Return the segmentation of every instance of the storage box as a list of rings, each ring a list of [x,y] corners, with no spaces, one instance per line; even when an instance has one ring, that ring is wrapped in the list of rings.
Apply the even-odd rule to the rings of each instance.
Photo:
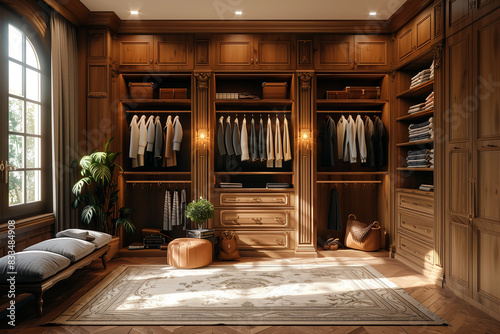
[[[154,83],[152,82],[129,82],[129,95],[131,99],[153,99],[153,95]]]
[[[380,97],[380,87],[351,87],[347,86],[346,89],[348,96],[349,99],[379,99]]]
[[[262,86],[263,88],[263,99],[286,99],[287,97],[287,86],[288,86],[287,82],[263,82]]]
[[[161,99],[187,99],[187,88],[160,88],[160,92],[159,97]]]
[[[348,94],[346,89],[345,89],[341,91],[327,91],[326,94],[326,99],[348,99]]]

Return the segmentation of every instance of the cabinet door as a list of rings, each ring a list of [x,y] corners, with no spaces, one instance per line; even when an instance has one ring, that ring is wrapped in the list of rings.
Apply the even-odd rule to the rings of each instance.
[[[414,28],[412,22],[399,31],[396,36],[396,49],[395,51],[398,62],[403,62],[407,60],[412,58],[414,54]]]
[[[350,35],[317,35],[315,39],[315,51],[314,60],[315,58],[314,66],[316,70],[348,69],[354,69],[354,36]]]
[[[446,0],[446,35],[447,37],[457,32],[465,27],[472,22],[472,0]]]
[[[415,45],[416,55],[421,54],[427,52],[433,43],[433,29],[434,21],[433,8],[431,5],[430,7],[417,16],[415,19],[414,29],[415,33]]]
[[[254,58],[253,57],[253,35],[247,34],[226,34],[222,35],[214,35],[214,39],[213,43],[214,49],[215,69],[241,69],[246,70],[253,69]]]
[[[160,70],[191,70],[193,67],[193,36],[189,34],[178,34],[174,35],[156,35],[154,38],[154,61],[155,69]]]
[[[475,20],[483,16],[493,10],[499,7],[500,7],[500,1],[496,0],[475,0],[475,6],[473,9],[473,14],[474,20]]]
[[[382,70],[390,68],[390,50],[389,46],[390,42],[390,36],[374,35],[355,35],[355,69],[375,69]]]
[[[254,49],[254,69],[295,69],[295,43],[291,35],[283,34],[261,34],[259,35],[254,35],[253,47]]]
[[[118,37],[119,51],[119,66],[120,70],[153,70],[153,35],[122,35]]]

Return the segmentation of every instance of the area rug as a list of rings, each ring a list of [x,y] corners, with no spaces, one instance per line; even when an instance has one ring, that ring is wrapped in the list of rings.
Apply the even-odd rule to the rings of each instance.
[[[152,265],[122,265],[109,274],[106,278],[51,323],[69,325],[214,325],[221,324],[244,325],[441,325],[447,323],[420,304],[405,292],[370,266],[298,265],[242,265],[214,265],[197,269],[178,269],[170,266]]]

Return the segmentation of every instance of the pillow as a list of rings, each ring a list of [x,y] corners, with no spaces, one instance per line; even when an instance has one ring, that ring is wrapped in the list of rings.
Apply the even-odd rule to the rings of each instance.
[[[81,259],[95,250],[95,246],[93,243],[77,239],[71,238],[62,237],[58,238],[46,240],[31,246],[24,250],[39,250],[46,251],[58,254],[68,258],[71,262],[75,262]]]
[[[96,238],[92,236],[87,232],[89,231],[78,229],[67,229],[57,233],[56,236],[57,238],[62,237],[67,237],[79,239],[81,240],[92,241]]]
[[[46,279],[54,275],[63,269],[70,265],[70,260],[61,255],[44,251],[24,251],[15,253],[15,259],[16,283],[21,283],[38,282]],[[3,284],[7,283],[7,279],[12,275],[6,274],[11,271],[8,266],[9,256],[0,257],[0,282]]]
[[[87,241],[91,241],[94,245],[95,243],[95,248],[97,249],[101,248],[107,244],[112,240],[112,236],[109,234],[101,232],[91,230],[77,229],[69,229],[60,232],[55,236],[58,237],[63,237],[63,235],[58,235],[61,233],[68,231],[72,234],[82,235],[80,234],[83,233],[88,233]],[[72,237],[69,235],[64,235],[67,237]],[[88,239],[91,238],[93,239]]]

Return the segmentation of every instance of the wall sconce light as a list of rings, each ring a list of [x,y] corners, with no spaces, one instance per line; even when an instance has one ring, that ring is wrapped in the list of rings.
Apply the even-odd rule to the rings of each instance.
[[[308,129],[301,129],[299,133],[299,140],[301,144],[301,148],[305,146],[307,150],[309,150],[311,141],[312,139],[311,131]]]
[[[205,129],[201,129],[197,131],[197,140],[198,148],[201,149],[205,150],[206,149],[206,145],[208,141],[209,137],[208,131]]]

